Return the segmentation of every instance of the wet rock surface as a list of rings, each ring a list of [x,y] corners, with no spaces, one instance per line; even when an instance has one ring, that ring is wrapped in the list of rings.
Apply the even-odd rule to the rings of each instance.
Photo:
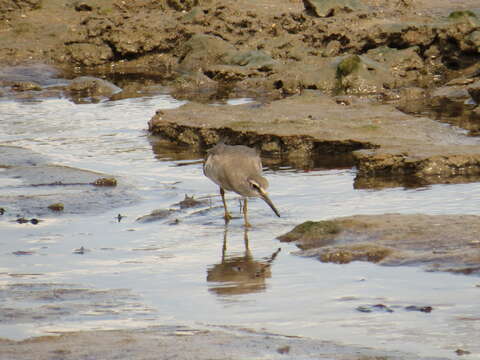
[[[0,168],[3,168],[0,174],[3,190],[0,199],[0,205],[4,210],[4,218],[32,216],[42,217],[50,216],[54,213],[63,214],[98,213],[114,207],[133,203],[137,200],[135,195],[130,191],[128,186],[120,183],[117,187],[115,178],[106,178],[104,174],[49,163],[48,158],[32,151],[23,148],[7,146],[0,146]]]
[[[466,137],[453,129],[446,127],[431,119],[407,115],[388,105],[365,103],[339,104],[329,97],[317,91],[307,91],[300,95],[269,103],[252,103],[230,107],[215,107],[203,104],[189,103],[177,109],[160,111],[149,121],[149,131],[173,142],[203,149],[211,147],[221,139],[234,144],[239,143],[257,147],[265,154],[281,154],[287,157],[306,159],[324,154],[352,153],[358,170],[358,183],[368,187],[368,182],[361,180],[373,177],[392,177],[413,176],[425,183],[439,183],[451,181],[463,176],[462,181],[476,180],[480,174],[480,146],[475,139]]]
[[[77,102],[81,102],[85,98],[89,98],[93,101],[98,101],[104,98],[109,98],[123,90],[109,82],[105,80],[89,76],[81,76],[83,77],[78,77],[72,80],[68,86],[67,89],[72,97]]]
[[[479,217],[474,215],[424,215],[420,214],[412,215],[387,214],[383,215],[360,215],[323,221],[309,221],[297,226],[289,232],[279,237],[279,241],[294,241],[301,250],[298,255],[316,257],[322,262],[347,263],[354,261],[367,261],[389,266],[412,265],[421,266],[430,271],[446,271],[465,274],[479,273],[480,242],[477,235],[480,230]]]

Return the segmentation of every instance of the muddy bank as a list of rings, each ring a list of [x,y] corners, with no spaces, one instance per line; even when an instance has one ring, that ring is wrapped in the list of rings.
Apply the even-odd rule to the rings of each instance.
[[[106,73],[155,75],[165,80],[175,80],[180,93],[217,90],[225,87],[278,93],[283,96],[293,94],[305,89],[362,94],[380,94],[391,98],[393,89],[408,86],[430,87],[439,85],[461,73],[471,73],[478,69],[479,27],[480,10],[475,0],[465,0],[453,6],[448,2],[430,1],[375,1],[343,2],[339,0],[328,2],[290,0],[278,1],[265,0],[256,2],[218,0],[137,2],[133,3],[116,0],[102,1],[73,1],[44,0],[20,2],[5,1],[0,4],[2,16],[0,47],[0,64],[43,62],[78,72],[93,71]]]
[[[397,110],[391,106],[358,101],[347,104],[316,91],[306,91],[299,95],[268,103],[253,103],[226,107],[189,103],[177,109],[160,111],[149,121],[149,131],[171,141],[200,149],[209,148],[222,139],[230,143],[244,144],[257,147],[265,154],[279,155],[292,159],[304,159],[327,154],[352,153],[358,172],[357,187],[369,187],[371,183],[365,180],[374,177],[395,177],[398,183],[403,176],[413,176],[425,183],[439,183],[453,181],[460,176],[463,181],[475,181],[480,174],[480,145],[476,139],[467,137],[454,130],[428,118],[411,116]]]
[[[296,337],[286,337],[268,333],[256,333],[244,329],[208,330],[200,330],[179,326],[170,326],[133,330],[80,332],[68,333],[57,336],[47,336],[29,339],[22,341],[0,340],[4,360],[11,359],[27,358],[34,354],[36,359],[40,360],[56,358],[69,359],[99,358],[104,359],[174,359],[252,358],[295,359],[316,359],[324,357],[333,359],[352,360],[360,358],[364,360],[385,358],[392,359],[427,359],[404,352],[388,352],[359,347],[338,345],[333,343]]]
[[[26,219],[30,216],[42,217],[57,216],[63,214],[96,214],[118,206],[131,204],[138,200],[129,186],[106,174],[50,163],[47,157],[24,148],[8,146],[0,146],[0,177],[2,193],[0,197],[0,207],[4,209],[3,219]]]
[[[302,256],[317,257],[321,262],[346,263],[353,261],[367,261],[389,266],[412,265],[421,266],[430,271],[446,271],[465,274],[480,273],[480,243],[477,235],[480,230],[479,217],[474,215],[424,215],[418,214],[410,215],[386,214],[384,215],[360,215],[324,221],[307,221],[297,226],[289,232],[279,237],[280,241],[289,242],[293,241],[301,250],[298,254]]]

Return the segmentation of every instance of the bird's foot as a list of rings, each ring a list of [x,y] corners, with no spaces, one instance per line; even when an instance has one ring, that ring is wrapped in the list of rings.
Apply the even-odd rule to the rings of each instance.
[[[232,219],[233,219],[232,215],[228,212],[226,212],[224,216],[225,222],[226,223],[227,223]]]

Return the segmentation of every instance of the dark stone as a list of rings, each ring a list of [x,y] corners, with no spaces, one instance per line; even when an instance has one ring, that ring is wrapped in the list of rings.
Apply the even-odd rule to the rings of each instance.
[[[429,313],[434,309],[430,306],[420,306],[413,305],[405,307],[405,310],[410,311],[417,311],[422,312]]]
[[[310,15],[320,17],[328,17],[337,15],[340,13],[347,13],[364,9],[363,5],[359,1],[355,0],[303,0],[306,12]]]
[[[383,304],[377,304],[373,305],[362,305],[357,307],[356,310],[360,312],[368,313],[375,312],[381,312],[392,313],[395,311],[394,310]]]
[[[91,3],[91,1],[85,0],[79,0],[74,2],[74,9],[77,11],[81,12],[82,11],[92,11],[94,7]]]
[[[166,219],[167,218],[173,213],[177,210],[169,209],[156,209],[158,210],[153,210],[151,213],[140,217],[135,220],[138,222],[143,223],[147,223]]]
[[[87,76],[81,76],[83,77],[78,77],[71,81],[67,88],[74,99],[74,100],[78,100],[79,98],[94,97],[92,98],[103,97],[110,97],[122,91],[122,89],[111,83],[105,80],[93,77]]]
[[[73,43],[66,46],[66,51],[73,62],[85,66],[94,66],[103,64],[113,59],[114,55],[112,49],[108,45],[102,44],[80,43]]]

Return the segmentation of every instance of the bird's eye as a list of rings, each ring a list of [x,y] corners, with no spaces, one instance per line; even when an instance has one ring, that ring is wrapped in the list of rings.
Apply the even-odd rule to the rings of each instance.
[[[260,190],[260,186],[256,183],[255,182],[251,182],[250,184],[252,188],[252,189],[256,190]]]

